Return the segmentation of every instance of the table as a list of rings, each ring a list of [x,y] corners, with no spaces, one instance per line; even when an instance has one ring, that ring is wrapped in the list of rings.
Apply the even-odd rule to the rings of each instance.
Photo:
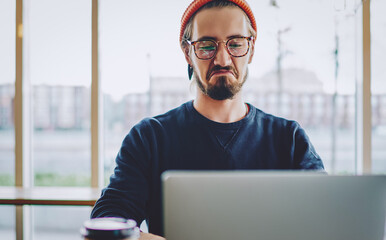
[[[81,187],[34,187],[30,188],[16,187],[0,187],[0,204],[15,205],[66,205],[89,206],[94,206],[95,202],[99,198],[101,193],[101,189],[97,188]]]

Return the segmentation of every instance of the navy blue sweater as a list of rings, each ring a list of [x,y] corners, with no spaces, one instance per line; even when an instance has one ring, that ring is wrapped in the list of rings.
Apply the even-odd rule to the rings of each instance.
[[[161,190],[160,176],[163,171],[171,169],[195,170],[258,169],[323,169],[323,164],[313,147],[304,131],[297,122],[283,119],[265,113],[249,104],[249,113],[242,120],[232,123],[220,123],[209,120],[197,112],[190,101],[162,115],[145,119],[132,128],[130,132],[125,138],[116,159],[116,167],[110,179],[110,184],[103,190],[100,198],[96,203],[92,211],[91,217],[116,216],[133,219],[139,224],[146,218],[149,225],[149,232],[163,236],[162,225]]]

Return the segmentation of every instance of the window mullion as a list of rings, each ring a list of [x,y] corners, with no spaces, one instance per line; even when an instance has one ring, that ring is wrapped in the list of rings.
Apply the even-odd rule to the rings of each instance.
[[[103,162],[101,158],[102,147],[102,116],[101,118],[102,110],[102,100],[100,92],[99,69],[98,46],[98,0],[92,0],[92,72],[91,95],[91,186],[96,188],[97,187],[103,187]]]
[[[22,33],[22,23],[23,19],[22,15],[23,1],[21,0],[16,0],[16,34],[15,38],[16,44],[16,50],[15,77],[15,89],[14,112],[15,140],[15,187],[23,187],[23,121],[23,100],[22,91],[23,87],[22,70],[23,63],[22,58],[22,46],[23,42]],[[23,206],[15,206],[15,222],[16,240],[23,240],[24,231],[23,230]]]
[[[371,145],[372,125],[372,120],[371,97],[371,45],[370,22],[370,0],[363,0],[363,64],[363,76],[362,101],[363,133],[363,140],[362,144],[363,150],[363,173],[371,173],[372,168],[371,151],[372,143]]]
[[[24,128],[23,119],[23,73],[22,69],[23,65],[23,35],[22,37],[23,25],[22,23],[23,19],[22,15],[23,13],[22,8],[23,0],[17,0],[16,3],[16,66],[15,92],[14,111],[15,133],[15,187],[23,187],[23,153],[24,155],[23,146],[23,126]]]

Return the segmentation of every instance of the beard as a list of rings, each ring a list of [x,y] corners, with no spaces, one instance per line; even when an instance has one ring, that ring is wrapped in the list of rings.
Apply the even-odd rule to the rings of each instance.
[[[206,88],[200,80],[198,74],[194,69],[194,77],[197,84],[200,90],[206,95],[215,100],[222,100],[233,99],[237,93],[239,93],[248,76],[248,69],[246,72],[245,76],[242,77],[241,81],[231,82],[228,76],[222,76],[216,77],[216,81],[214,83],[209,83],[210,76],[211,72],[222,69],[233,70],[236,80],[239,76],[235,69],[231,69],[222,67],[215,66],[211,71],[208,71],[207,84]]]

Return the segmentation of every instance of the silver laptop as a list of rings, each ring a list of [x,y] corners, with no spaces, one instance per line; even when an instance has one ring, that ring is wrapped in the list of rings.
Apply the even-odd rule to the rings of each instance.
[[[250,240],[254,239],[263,240],[384,240],[386,198],[386,176],[333,176],[319,173],[301,172],[221,171],[212,172],[204,171],[169,171],[162,174],[163,190],[164,230],[166,240]]]

